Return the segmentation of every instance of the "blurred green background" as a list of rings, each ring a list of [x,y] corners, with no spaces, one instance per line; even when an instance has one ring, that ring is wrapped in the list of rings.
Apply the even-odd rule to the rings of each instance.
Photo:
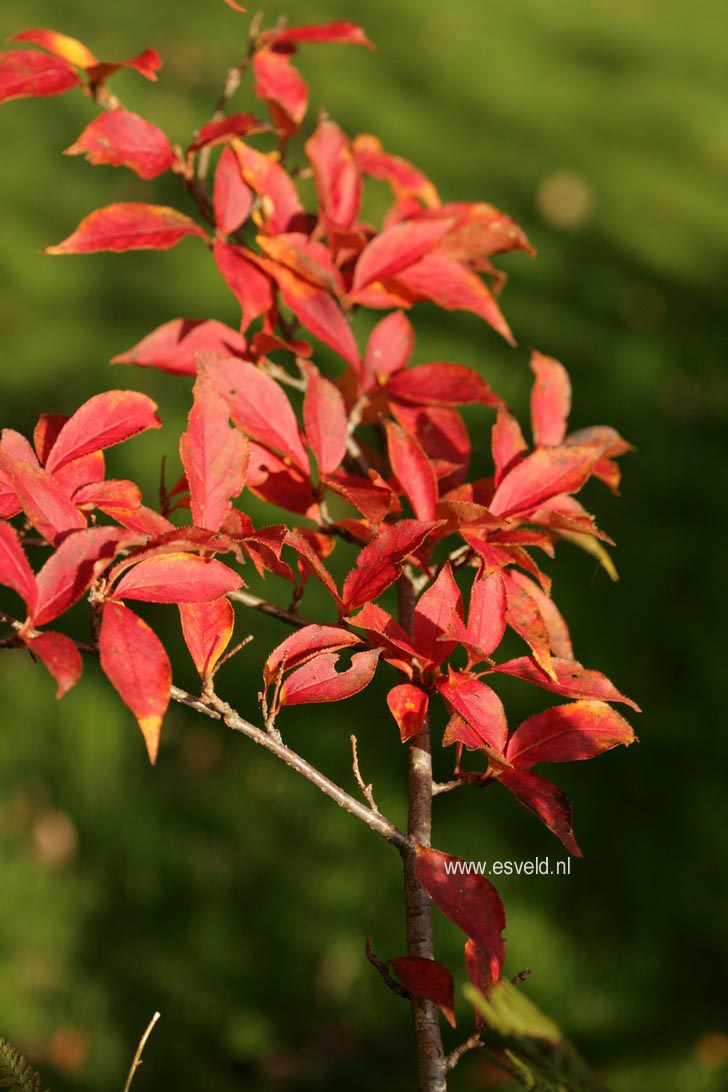
[[[522,347],[513,352],[475,318],[416,309],[417,359],[453,359],[477,366],[526,420],[531,344],[565,361],[575,386],[573,426],[612,423],[640,449],[627,459],[621,500],[596,484],[585,499],[617,541],[618,585],[568,546],[553,568],[556,596],[571,623],[578,658],[603,670],[643,705],[639,747],[553,772],[573,803],[584,860],[572,862],[571,876],[504,878],[510,972],[533,968],[527,991],[561,1023],[616,1092],[709,1092],[728,1088],[726,721],[721,555],[725,509],[726,313],[728,125],[724,6],[716,0],[583,0],[438,3],[433,0],[292,0],[290,22],[351,18],[363,23],[380,51],[313,47],[299,58],[316,106],[323,103],[350,133],[370,131],[431,174],[445,199],[488,199],[519,220],[540,252],[537,261],[509,255],[503,306]],[[149,769],[134,721],[91,665],[78,689],[56,705],[50,680],[18,652],[0,657],[0,1031],[30,1053],[55,1091],[120,1089],[137,1039],[155,1008],[163,1014],[134,1087],[196,1091],[412,1088],[409,1017],[363,959],[366,934],[384,957],[404,951],[398,858],[387,846],[251,745],[176,707],[169,712],[158,768]],[[166,255],[49,259],[38,252],[67,235],[85,213],[113,200],[183,201],[170,180],[144,185],[134,175],[59,157],[93,115],[88,103],[74,94],[53,101],[12,103],[0,111],[2,423],[30,432],[39,410],[68,411],[107,385],[136,387],[157,397],[169,428],[110,455],[113,476],[140,475],[152,501],[162,451],[174,458],[174,437],[187,411],[190,383],[142,371],[106,370],[106,360],[177,314],[236,320],[237,309],[194,240]],[[153,44],[166,60],[158,86],[123,72],[115,85],[125,101],[182,140],[208,116],[227,66],[241,55],[247,23],[218,0],[90,5],[79,0],[3,0],[0,32],[44,24],[84,38],[99,56],[122,57]],[[358,730],[362,761],[383,809],[403,823],[404,755],[383,712],[386,673],[364,699],[288,714],[283,729],[293,743],[346,785],[351,782],[348,734]],[[448,795],[436,801],[436,845],[474,858],[562,857],[560,845],[505,792]],[[270,623],[240,615],[240,635],[254,628],[257,641],[222,676],[225,694],[252,716],[264,650],[283,635]],[[438,917],[438,955],[464,979],[459,933]],[[451,1080],[454,1090],[494,1086],[497,1077],[475,1056]],[[512,722],[536,709],[537,691],[508,689]],[[461,1031],[446,1035],[450,1047],[467,1033],[469,1013],[460,1000]],[[195,685],[185,652],[177,650],[181,683]]]

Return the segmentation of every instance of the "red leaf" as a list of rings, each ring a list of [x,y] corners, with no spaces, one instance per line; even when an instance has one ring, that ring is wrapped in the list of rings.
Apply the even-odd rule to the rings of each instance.
[[[280,695],[281,705],[292,705],[338,701],[351,697],[363,690],[371,681],[374,675],[380,654],[379,648],[356,653],[352,657],[351,667],[342,672],[337,672],[336,667],[340,657],[335,653],[324,653],[309,661],[288,676],[281,689]]]
[[[523,588],[535,603],[547,629],[549,645],[552,653],[556,656],[566,659],[573,660],[573,650],[567,624],[560,612],[551,598],[545,594],[537,584],[519,571],[513,570],[510,574],[511,581],[515,582]]]
[[[38,602],[34,618],[35,626],[46,625],[69,609],[110,565],[121,549],[140,544],[144,539],[124,529],[112,527],[93,527],[68,534],[55,552],[45,563],[37,575]]]
[[[160,603],[191,603],[210,602],[238,589],[243,582],[232,570],[218,560],[205,558],[189,553],[168,553],[142,560],[125,573],[114,588],[111,597],[113,601],[127,599]]]
[[[406,367],[414,348],[414,329],[402,311],[395,311],[380,321],[373,329],[368,342],[364,358],[360,388],[363,391],[369,390],[379,378],[390,375]]]
[[[326,477],[326,485],[345,499],[363,515],[372,526],[378,527],[387,515],[400,506],[396,496],[388,485],[371,470],[369,480],[357,475],[351,475],[338,470],[335,475]]]
[[[530,367],[535,379],[531,394],[531,416],[534,442],[535,446],[554,446],[563,444],[571,405],[571,386],[567,372],[561,362],[533,350],[530,361]]]
[[[39,634],[34,637],[24,637],[24,642],[33,655],[41,661],[55,680],[57,684],[56,698],[60,699],[79,681],[83,668],[81,656],[74,642],[63,634],[50,631]]]
[[[119,510],[133,511],[141,507],[141,491],[136,484],[128,480],[111,480],[88,483],[78,488],[73,494],[73,503],[85,511],[97,508],[104,512],[115,512]]]
[[[418,261],[433,249],[451,227],[451,221],[404,221],[376,235],[363,250],[357,262],[354,272],[352,297],[356,295],[357,290],[377,281],[381,281],[396,275]]]
[[[481,279],[468,267],[450,259],[435,254],[427,256],[397,276],[397,281],[417,297],[430,300],[445,310],[463,310],[471,312],[483,319],[511,344],[515,344],[511,331],[492,293]]]
[[[74,69],[64,61],[33,50],[20,50],[0,53],[0,103],[24,97],[48,97],[61,94],[80,84],[80,80]]]
[[[216,531],[220,529],[231,507],[231,500],[238,496],[244,487],[248,461],[248,444],[244,434],[229,425],[230,410],[227,403],[203,372],[195,382],[193,407],[190,413],[187,432],[180,439],[180,454],[190,492],[190,504],[194,526]]]
[[[387,182],[397,198],[416,197],[429,207],[437,207],[441,202],[434,186],[422,172],[400,157],[385,152],[379,139],[368,134],[361,134],[354,139],[354,152],[362,173]]]
[[[350,326],[333,297],[326,291],[306,281],[284,266],[268,262],[266,267],[277,282],[283,303],[293,312],[296,317],[313,335],[340,355],[358,372],[360,365],[359,351]]]
[[[419,883],[438,908],[477,945],[489,963],[493,981],[499,979],[505,956],[505,942],[501,935],[506,925],[503,904],[494,886],[483,876],[459,870],[468,863],[434,849],[417,846],[416,874]]]
[[[494,514],[504,517],[531,511],[557,495],[574,493],[581,489],[592,473],[599,456],[598,450],[585,446],[571,446],[566,445],[538,449],[516,464],[505,476],[496,490],[490,507]]]
[[[378,597],[399,576],[401,563],[420,547],[436,524],[431,522],[425,523],[415,520],[403,520],[386,528],[359,553],[356,567],[346,577],[343,589],[343,599],[346,613]]]
[[[233,10],[239,13],[246,13],[248,9],[246,9],[237,3],[236,0],[224,0],[225,3]]]
[[[429,701],[427,693],[416,686],[407,683],[403,683],[391,689],[387,697],[387,704],[399,728],[401,739],[403,743],[416,736],[422,731],[428,709]]]
[[[234,151],[227,146],[222,152],[215,173],[213,195],[213,203],[216,226],[224,234],[230,234],[236,231],[247,219],[250,213],[253,201],[253,193],[242,177],[239,161]]]
[[[392,470],[399,482],[400,488],[406,495],[418,520],[426,521],[434,518],[438,494],[437,480],[432,465],[416,439],[395,422],[387,421],[386,426],[389,459]]]
[[[449,631],[452,619],[462,608],[461,596],[448,562],[441,570],[436,579],[420,597],[414,610],[414,643],[419,654],[437,666],[450,656],[456,643],[440,639]]]
[[[314,549],[309,538],[303,533],[296,531],[288,531],[285,537],[285,545],[289,546],[297,552],[310,570],[314,573],[334,599],[338,606],[341,606],[341,598],[335,583],[329,572],[324,565],[320,555]]]
[[[235,617],[232,605],[227,598],[223,597],[211,602],[179,604],[179,609],[184,639],[197,670],[203,680],[209,679],[213,674],[215,667],[230,641],[233,632]]]
[[[62,59],[72,66],[86,69],[95,66],[98,62],[94,54],[80,41],[56,31],[44,28],[29,28],[13,36],[8,40],[36,45]]]
[[[132,202],[109,205],[93,212],[82,220],[75,232],[59,244],[45,248],[44,253],[55,255],[78,254],[108,251],[117,253],[140,249],[168,250],[190,234],[206,239],[205,231],[187,216],[172,208]]]
[[[103,610],[99,639],[101,666],[110,681],[137,719],[144,738],[151,763],[156,763],[162,721],[170,700],[171,667],[162,643],[146,623],[120,602],[107,602]]]
[[[314,365],[306,364],[303,368],[307,383],[303,407],[304,424],[307,439],[314,453],[320,474],[330,474],[337,470],[345,456],[348,439],[348,421],[342,395],[336,386],[322,376]]]
[[[262,210],[265,217],[267,231],[272,234],[278,234],[287,230],[296,231],[299,221],[304,218],[305,214],[294,183],[283,167],[274,159],[242,142],[236,142],[234,148],[240,164],[244,180],[262,198]]]
[[[554,678],[554,670],[551,665],[550,642],[548,629],[539,609],[538,605],[525,586],[515,580],[509,572],[504,569],[503,574],[506,590],[506,616],[508,624],[530,647],[534,658],[540,668],[550,676]]]
[[[67,531],[86,527],[86,521],[51,475],[42,468],[7,455],[3,450],[0,454],[0,467],[8,474],[18,501],[36,530],[54,546]]]
[[[386,389],[389,396],[419,405],[437,405],[452,407],[457,405],[476,404],[497,407],[503,403],[477,372],[466,366],[448,363],[431,363],[418,366],[410,370],[400,371],[388,381]]]
[[[250,323],[271,309],[273,305],[273,290],[269,277],[260,269],[258,264],[250,260],[251,252],[218,239],[213,243],[213,254],[218,270],[242,308],[242,330],[246,330]]]
[[[300,438],[297,420],[286,395],[277,382],[253,364],[232,358],[220,359],[207,358],[204,362],[205,373],[228,403],[233,421],[250,437],[290,458],[305,475],[309,475],[309,461]]]
[[[203,351],[225,356],[236,356],[242,358],[247,352],[245,341],[238,332],[215,320],[190,320],[178,318],[167,322],[148,335],[130,350],[113,358],[111,364],[131,364],[143,367],[152,367],[174,374],[195,375],[197,371],[197,355]]]
[[[496,422],[492,429],[491,438],[492,455],[495,468],[495,486],[499,486],[505,476],[523,457],[527,453],[528,449],[518,422],[505,408],[499,406]]]
[[[0,584],[13,590],[19,595],[27,607],[28,615],[32,619],[35,613],[38,595],[35,576],[29,564],[16,532],[11,525],[0,520]]]
[[[138,392],[114,390],[94,396],[81,406],[62,427],[46,461],[46,469],[50,472],[55,472],[65,465],[84,456],[120,443],[148,429],[161,427],[161,422],[156,414],[157,406],[150,398]]]
[[[433,959],[403,956],[394,958],[388,961],[403,986],[413,995],[427,999],[438,1005],[450,1025],[454,1028],[456,1024],[454,1009],[454,985],[451,972],[441,964]]]
[[[373,50],[372,43],[368,40],[363,29],[359,26],[349,22],[341,21],[329,22],[331,23],[304,25],[273,31],[275,47],[290,44],[347,44],[364,45]]]
[[[458,411],[441,406],[416,406],[393,400],[390,404],[391,411],[398,421],[417,438],[424,451],[433,461],[433,467],[439,480],[441,494],[462,483],[466,476],[471,453],[469,433]]]
[[[305,144],[306,153],[313,169],[314,179],[323,217],[329,226],[345,230],[353,226],[357,219],[361,197],[361,178],[349,140],[336,123],[323,118],[312,136]]]
[[[475,731],[482,742],[500,754],[504,754],[508,732],[508,727],[505,712],[501,700],[488,685],[466,673],[454,672],[450,671],[449,677],[438,682],[438,690],[452,710],[465,719]]]
[[[93,84],[101,83],[121,68],[129,68],[136,71],[149,81],[156,82],[158,78],[157,74],[162,66],[162,60],[154,49],[146,49],[136,56],[130,59],[117,62],[102,62],[88,69],[89,78]]]
[[[454,637],[467,648],[473,658],[472,663],[487,659],[500,644],[505,630],[506,622],[506,592],[502,574],[497,571],[485,576],[478,576],[474,581],[470,600],[467,626],[464,626],[457,614],[453,615],[451,631]]]
[[[253,56],[253,70],[255,78],[254,91],[257,97],[269,103],[276,125],[288,136],[293,136],[304,119],[308,103],[308,86],[298,71],[290,62],[289,56],[285,53],[263,49],[255,52]]]
[[[323,651],[331,652],[362,643],[360,637],[341,627],[310,624],[293,633],[276,647],[268,657],[264,666],[263,676],[266,687],[274,682],[282,670],[289,670],[300,666],[317,656]]]
[[[311,239],[301,232],[288,232],[273,236],[261,235],[257,237],[257,242],[265,254],[278,264],[287,267],[304,280],[335,294],[343,292],[343,281],[340,271],[334,264],[329,249],[321,243]]]
[[[207,123],[196,132],[195,139],[188,149],[188,153],[194,153],[205,147],[211,147],[221,143],[227,143],[239,137],[266,130],[270,126],[248,113],[236,113]]]
[[[557,836],[569,853],[577,857],[583,856],[573,835],[572,809],[564,793],[551,782],[531,772],[520,769],[510,769],[499,774],[499,780],[516,798],[520,803],[535,814],[551,832]]]
[[[314,494],[308,470],[304,473],[292,465],[288,457],[284,459],[275,453],[251,441],[250,446],[250,460],[248,471],[247,487],[256,497],[293,512],[315,519],[319,516],[318,504]]]
[[[171,168],[175,161],[175,156],[172,146],[163,131],[142,117],[121,108],[104,112],[91,122],[74,143],[63,154],[74,155],[85,154],[88,161],[95,165],[109,164],[115,167],[124,166],[129,168],[143,179],[153,179]]]
[[[628,705],[639,712],[640,708],[637,704],[619,692],[607,677],[597,671],[584,668],[581,664],[575,661],[553,658],[552,663],[556,679],[550,678],[531,657],[521,657],[499,665],[494,670],[523,680],[551,692],[573,699],[594,699],[607,702],[620,702]]]
[[[509,739],[506,755],[510,762],[521,769],[529,769],[538,762],[563,762],[589,759],[621,744],[628,746],[636,740],[631,727],[623,717],[605,703],[594,701],[577,701],[571,704],[552,708],[525,720]]]
[[[411,677],[413,663],[417,658],[417,652],[409,636],[400,625],[384,610],[372,603],[367,603],[358,615],[350,616],[347,620],[355,626],[366,630],[371,643],[382,648],[384,658]]]

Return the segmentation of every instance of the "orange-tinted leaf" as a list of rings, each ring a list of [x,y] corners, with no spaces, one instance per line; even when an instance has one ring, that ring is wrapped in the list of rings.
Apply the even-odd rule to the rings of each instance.
[[[510,574],[511,580],[521,586],[535,603],[544,622],[548,633],[549,646],[553,655],[573,661],[573,651],[568,626],[553,600],[532,580],[517,570],[513,570]]]
[[[291,63],[288,53],[263,49],[255,52],[253,56],[253,71],[255,78],[254,91],[257,97],[269,103],[274,120],[279,128],[288,136],[294,135],[306,115],[308,100],[308,86],[298,71]]]
[[[317,656],[323,651],[332,652],[362,643],[360,637],[341,627],[310,624],[293,633],[276,647],[267,658],[263,674],[265,685],[268,686],[275,681],[280,671],[293,669],[302,665]]]
[[[194,389],[194,403],[189,416],[188,428],[180,441],[180,453],[190,493],[190,506],[195,526],[215,531],[220,529],[231,507],[231,500],[238,496],[244,487],[248,461],[248,444],[245,436],[237,429],[231,428],[229,421],[230,413],[229,405],[203,372],[197,379]]]
[[[64,153],[68,155],[85,154],[88,161],[95,165],[126,166],[144,179],[152,179],[168,170],[175,161],[174,151],[164,132],[142,117],[122,109],[102,112]]]
[[[167,553],[141,560],[123,575],[113,590],[111,598],[115,600],[132,599],[146,602],[167,603],[188,603],[211,602],[239,588],[243,581],[231,569],[216,559],[207,559],[191,553]]]
[[[45,249],[45,253],[53,255],[77,254],[107,251],[116,253],[141,249],[168,250],[189,235],[206,238],[204,230],[187,216],[172,208],[132,202],[109,205],[93,212],[82,220],[75,232],[59,244]]]
[[[109,566],[121,549],[142,543],[143,539],[124,529],[113,527],[93,527],[68,534],[57,549],[45,563],[37,575],[38,602],[34,620],[36,626],[46,625],[71,607]]]
[[[636,703],[619,692],[607,677],[597,671],[585,668],[578,662],[554,657],[551,662],[556,678],[550,678],[531,657],[521,657],[498,665],[494,670],[523,680],[551,692],[573,699],[593,699],[608,702],[620,702],[628,705],[639,712],[640,708]]]
[[[551,832],[556,835],[570,854],[579,857],[583,856],[573,834],[573,822],[571,805],[564,793],[551,782],[529,771],[521,769],[510,769],[500,773],[499,780],[516,798],[520,803],[535,814]]]
[[[72,67],[62,60],[34,50],[20,50],[0,53],[0,103],[24,97],[48,97],[61,94],[80,84],[80,79]]]
[[[226,147],[222,151],[215,173],[213,193],[213,205],[216,225],[223,234],[230,234],[236,231],[247,219],[251,211],[253,200],[252,190],[243,179],[238,159],[232,148]]]
[[[462,483],[467,475],[471,450],[469,433],[458,411],[440,406],[418,406],[392,400],[390,406],[393,415],[404,427],[416,437],[423,449],[433,462],[433,468],[439,481],[441,495]]]
[[[24,642],[33,655],[41,661],[55,680],[57,684],[56,698],[60,699],[77,683],[81,676],[83,668],[81,656],[74,642],[68,637],[60,633],[50,631],[39,634],[34,637],[24,637]]]
[[[204,125],[197,132],[195,138],[188,150],[191,154],[205,147],[210,147],[223,143],[227,143],[237,138],[269,128],[267,124],[248,113],[237,113],[222,118],[216,119]]]
[[[381,281],[396,275],[419,260],[433,249],[451,226],[450,221],[404,221],[376,235],[362,252],[355,266],[352,297],[356,297],[357,289],[363,288],[375,281]]]
[[[128,480],[120,480],[110,479],[105,481],[92,482],[81,486],[73,494],[73,503],[85,511],[95,508],[105,512],[114,512],[118,510],[128,510],[132,511],[141,507],[141,491],[136,484]]]
[[[94,54],[81,42],[76,39],[56,31],[44,28],[29,28],[13,36],[9,40],[38,46],[75,67],[86,69],[95,66],[98,62]]]
[[[356,627],[365,629],[371,643],[382,648],[385,659],[411,676],[412,663],[419,657],[410,637],[392,616],[375,604],[368,602],[358,615],[348,617],[348,621]]]
[[[302,532],[293,530],[286,533],[285,544],[295,550],[301,558],[299,565],[306,579],[309,571],[314,573],[324,586],[335,601],[337,606],[341,606],[341,598],[333,578],[324,565],[321,554],[315,549],[310,537]]]
[[[222,597],[211,602],[191,603],[181,603],[179,607],[182,629],[185,642],[198,672],[203,680],[210,678],[217,663],[227,647],[232,636],[235,618],[233,607],[228,598]]]
[[[360,387],[362,391],[368,390],[381,377],[390,375],[406,367],[414,348],[414,329],[402,311],[395,311],[380,321],[373,329],[368,342],[364,358]]]
[[[554,672],[551,662],[549,632],[535,599],[531,596],[527,587],[515,580],[508,571],[504,570],[503,575],[506,591],[506,616],[508,625],[530,646],[534,658],[541,669],[553,678]]]
[[[464,310],[474,313],[490,325],[511,344],[515,344],[511,331],[491,291],[480,278],[468,266],[435,254],[427,256],[398,275],[397,281],[417,297],[430,300],[445,310]]]
[[[161,641],[146,623],[122,603],[109,602],[104,605],[99,637],[100,658],[102,669],[123,700],[138,720],[152,765],[156,762],[162,722],[170,700],[171,666]]]
[[[354,139],[354,152],[362,173],[387,182],[397,198],[416,197],[429,207],[437,207],[441,202],[434,186],[424,174],[401,157],[389,154],[384,149],[379,139],[369,134],[361,134]]]
[[[146,49],[136,56],[130,59],[117,62],[101,62],[87,70],[89,78],[93,84],[101,83],[121,68],[129,68],[136,71],[149,81],[156,82],[158,78],[157,74],[162,66],[162,61],[158,53],[153,49]]]
[[[248,11],[238,3],[237,4],[237,0],[224,0],[225,3],[233,10],[239,13],[245,13]]]
[[[429,1000],[438,1005],[451,1027],[456,1027],[454,1008],[454,985],[452,975],[443,965],[433,959],[403,956],[394,958],[388,961],[401,983],[412,995]]]
[[[337,701],[351,697],[363,690],[372,681],[380,654],[379,648],[356,653],[352,657],[351,667],[341,672],[335,670],[340,657],[335,653],[323,653],[309,661],[289,675],[281,688],[280,695],[281,705],[293,705]]]
[[[35,577],[14,528],[9,524],[0,520],[0,584],[15,591],[26,605],[31,620],[35,613],[38,595]]]
[[[303,407],[304,425],[307,439],[314,453],[320,474],[330,474],[337,470],[345,456],[348,439],[348,421],[342,395],[336,386],[322,376],[314,365],[308,364],[304,368],[307,384]]]
[[[451,672],[448,677],[438,682],[438,690],[452,710],[466,720],[475,731],[484,744],[502,755],[505,749],[508,731],[506,716],[501,700],[489,686],[480,680],[464,672]]]
[[[305,213],[293,181],[282,166],[273,158],[237,140],[233,146],[239,161],[244,180],[262,198],[262,210],[267,231],[273,234],[300,229],[300,221],[305,220]]]
[[[248,469],[247,488],[257,497],[287,510],[316,520],[319,514],[317,500],[313,490],[309,470],[303,472],[291,464],[289,457],[282,457],[267,448],[251,441],[250,446],[250,460]]]
[[[416,874],[419,883],[438,908],[475,943],[489,963],[493,981],[499,978],[505,957],[505,942],[502,937],[506,924],[503,905],[496,889],[485,877],[459,870],[468,863],[434,849],[417,846]]]
[[[403,520],[386,528],[359,553],[356,567],[346,577],[343,589],[343,599],[347,613],[374,599],[396,580],[400,572],[400,567],[407,557],[420,547],[436,524],[431,522],[424,523],[417,520]]]
[[[554,496],[578,492],[592,474],[598,455],[598,450],[590,447],[564,445],[538,449],[518,463],[505,475],[497,489],[490,507],[495,514],[505,517],[527,512],[540,506]]]
[[[246,330],[250,323],[271,309],[273,305],[273,291],[270,279],[259,267],[258,263],[251,261],[251,252],[218,239],[213,243],[213,254],[218,270],[241,306],[242,314],[241,330]]]
[[[266,267],[277,282],[283,303],[292,311],[301,324],[307,328],[312,334],[339,354],[358,371],[360,362],[359,353],[351,328],[335,300],[328,292],[306,281],[284,266],[268,262]]]
[[[502,402],[477,372],[466,366],[449,363],[431,363],[421,365],[409,370],[400,371],[388,381],[386,389],[389,396],[419,405],[437,405],[453,407],[458,405],[477,404],[498,407]]]
[[[323,118],[312,137],[306,142],[305,150],[312,167],[319,201],[324,219],[329,226],[346,230],[357,221],[361,197],[361,178],[349,140],[335,122]]]
[[[148,429],[161,427],[161,422],[156,413],[157,405],[144,394],[132,391],[111,390],[95,396],[82,405],[62,427],[46,461],[46,469],[53,473],[65,465],[82,457],[120,443]]]
[[[204,364],[206,374],[228,403],[233,421],[250,437],[290,458],[306,476],[309,472],[308,458],[300,438],[297,420],[286,395],[278,383],[253,364],[232,358],[217,359],[207,358]]]
[[[274,236],[260,235],[256,240],[265,254],[279,264],[287,267],[304,280],[335,294],[343,291],[343,281],[340,271],[334,264],[329,249],[321,243],[311,239],[302,232],[286,232]]]
[[[387,704],[399,728],[402,742],[406,742],[421,732],[427,715],[429,700],[427,693],[418,687],[408,683],[403,683],[391,689],[387,696]]]
[[[522,460],[528,449],[518,422],[504,407],[499,407],[496,422],[492,429],[491,438],[492,455],[495,468],[495,482],[496,488],[515,465]]]
[[[113,358],[111,364],[131,364],[143,367],[152,367],[174,374],[196,375],[197,370],[197,355],[202,352],[209,352],[224,356],[243,357],[247,351],[245,341],[238,332],[215,320],[190,320],[178,318],[170,321],[156,329],[130,350]]]
[[[0,466],[9,477],[18,501],[36,530],[53,546],[69,531],[86,527],[86,521],[73,504],[66,493],[58,485],[52,475],[42,468],[0,452]]]
[[[339,470],[335,475],[326,477],[326,485],[345,499],[363,515],[372,526],[377,527],[391,511],[399,510],[399,503],[391,488],[373,470],[368,479]]]
[[[124,527],[130,530],[154,537],[167,533],[175,529],[172,523],[160,514],[142,504],[139,508],[131,510],[127,509],[116,509],[113,513],[114,519]]]
[[[529,769],[538,762],[563,762],[590,759],[621,744],[628,746],[635,741],[634,732],[625,719],[608,705],[597,701],[577,701],[570,704],[552,708],[529,718],[521,724],[508,741],[506,756],[513,765],[523,769]]]
[[[373,49],[372,43],[368,40],[362,27],[346,21],[337,21],[321,24],[312,24],[271,31],[275,46],[294,44],[348,44],[363,45]]]
[[[531,394],[531,415],[534,443],[538,446],[554,446],[563,444],[571,405],[571,386],[567,371],[561,363],[534,350],[531,355],[530,366],[535,378]]]
[[[438,498],[438,489],[437,480],[430,461],[415,438],[394,421],[386,421],[386,427],[389,459],[391,467],[411,505],[417,519],[425,521],[433,519]]]

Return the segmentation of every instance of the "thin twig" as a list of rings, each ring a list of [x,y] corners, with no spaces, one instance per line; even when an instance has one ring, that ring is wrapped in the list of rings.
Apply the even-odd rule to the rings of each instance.
[[[123,1092],[129,1092],[136,1071],[142,1063],[142,1055],[147,1042],[155,1025],[160,1018],[161,1013],[155,1012],[150,1022],[140,1040],[130,1069],[124,1087]]]
[[[370,963],[378,972],[389,989],[399,996],[407,1000],[411,1000],[412,995],[407,989],[391,977],[387,964],[380,960],[375,954],[372,949],[372,938],[368,936],[366,940],[365,950],[366,958]]]
[[[245,591],[240,590],[228,594],[228,598],[232,601],[238,602],[250,608],[275,618],[297,628],[302,628],[313,623],[309,620],[293,612],[280,607]]]
[[[475,1032],[459,1046],[452,1051],[446,1058],[446,1068],[448,1072],[454,1069],[465,1054],[483,1045],[481,1031]]]
[[[358,755],[358,743],[356,735],[351,734],[350,738],[352,749],[352,766],[354,775],[362,794],[369,804],[373,811],[380,813],[379,809],[374,799],[373,791],[373,787],[371,783],[365,783],[361,773]]]

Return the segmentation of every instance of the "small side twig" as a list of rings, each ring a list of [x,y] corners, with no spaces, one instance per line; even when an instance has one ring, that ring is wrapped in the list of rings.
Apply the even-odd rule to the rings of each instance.
[[[448,1072],[454,1069],[465,1054],[483,1045],[482,1036],[482,1031],[476,1031],[467,1039],[449,1054],[446,1059],[446,1069]]]
[[[160,1018],[161,1013],[155,1012],[139,1042],[135,1055],[124,1086],[123,1092],[129,1092],[136,1071],[142,1063],[142,1055],[147,1042],[155,1025]]]
[[[373,787],[371,783],[365,783],[360,768],[358,754],[358,743],[356,735],[351,734],[350,738],[352,749],[352,767],[355,779],[364,797],[374,812],[380,815],[380,811],[375,801],[373,793]]]
[[[391,977],[387,964],[380,960],[373,951],[371,937],[367,937],[366,941],[365,950],[366,957],[369,962],[378,972],[389,989],[399,996],[407,1000],[411,1000],[411,994],[407,989]]]

